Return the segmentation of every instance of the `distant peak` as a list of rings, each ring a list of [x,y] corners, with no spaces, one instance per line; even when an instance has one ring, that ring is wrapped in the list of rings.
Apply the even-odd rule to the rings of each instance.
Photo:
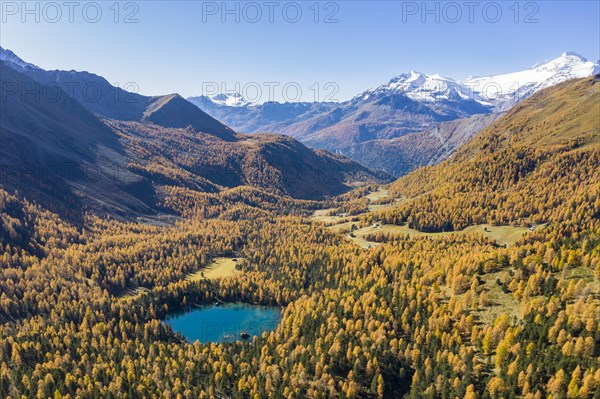
[[[180,100],[186,101],[180,94],[176,93],[173,93],[163,96],[166,100],[171,101],[173,100],[178,101],[182,101]]]
[[[226,100],[228,97],[227,95],[223,93],[219,93],[219,94],[213,96],[212,98],[213,100],[222,101]]]
[[[26,62],[19,57],[13,52],[11,50],[0,47],[0,61],[6,62],[7,64],[20,67],[21,68],[25,68],[27,67],[35,69],[39,69],[38,67],[32,64]]]
[[[10,58],[14,58],[12,57],[18,58],[11,50],[5,49],[4,48],[0,46],[0,60],[4,60]]]
[[[234,98],[242,98],[242,96],[239,92],[236,92],[232,93],[221,93],[217,94],[211,98],[219,99]]]
[[[571,51],[566,51],[561,54],[561,57],[564,58],[569,57],[573,58],[577,58],[584,62],[588,60],[587,59],[579,54],[575,52]]]
[[[567,51],[562,53],[559,57],[551,60],[547,60],[537,63],[528,69],[533,70],[541,67],[544,68],[549,66],[552,67],[568,65],[575,65],[589,63],[587,59],[581,55],[575,52],[571,51]]]
[[[249,105],[251,102],[246,101],[242,95],[238,92],[233,93],[220,93],[210,97],[212,101],[222,105],[235,106],[240,106]]]
[[[456,81],[452,78],[447,77],[442,75],[438,73],[431,75],[430,78],[438,80],[453,81],[453,82]]]

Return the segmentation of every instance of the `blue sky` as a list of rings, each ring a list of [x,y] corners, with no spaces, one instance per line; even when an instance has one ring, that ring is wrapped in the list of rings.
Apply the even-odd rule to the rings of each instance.
[[[87,70],[104,76],[112,83],[135,82],[142,94],[156,95],[177,92],[186,96],[212,93],[216,84],[230,90],[239,87],[247,94],[257,96],[259,101],[282,98],[285,86],[288,99],[295,99],[298,87],[304,100],[347,99],[371,87],[376,87],[398,74],[412,70],[440,74],[458,79],[469,76],[502,73],[526,68],[541,61],[557,57],[564,51],[575,51],[593,61],[600,58],[600,7],[597,1],[557,1],[519,2],[513,1],[437,2],[361,1],[317,2],[311,0],[294,2],[282,1],[228,2],[224,8],[222,2],[182,1],[155,1],[121,2],[114,8],[114,2],[78,2],[71,10],[59,1],[50,6],[43,2],[27,3],[27,14],[19,1],[1,1],[0,45],[13,51],[24,59],[47,69],[66,69]]]

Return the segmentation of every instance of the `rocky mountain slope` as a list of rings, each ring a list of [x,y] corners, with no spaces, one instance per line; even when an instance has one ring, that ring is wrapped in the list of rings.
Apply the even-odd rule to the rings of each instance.
[[[500,113],[540,90],[570,79],[590,76],[600,71],[598,63],[591,62],[576,53],[567,52],[555,59],[515,73],[473,78],[459,81],[436,74],[430,75],[414,71],[400,75],[374,89],[368,90],[345,102],[339,103],[269,103],[257,105],[246,101],[238,95],[228,96],[220,95],[216,100],[205,96],[189,98],[192,103],[241,132],[277,132],[293,136],[313,148],[323,148],[344,154],[372,168],[377,168],[400,176],[416,167],[439,161],[450,155],[482,127],[496,118],[485,116]],[[454,138],[439,136],[438,131],[454,133]],[[380,150],[386,152],[386,162],[381,163]],[[474,123],[471,117],[483,115],[474,119],[480,122]]]
[[[47,71],[22,61],[12,53],[3,50],[1,103],[2,119],[0,126],[3,186],[11,191],[18,190],[33,199],[40,199],[49,207],[62,213],[77,214],[89,209],[124,217],[155,213],[162,210],[166,190],[170,187],[202,192],[216,192],[229,187],[249,185],[278,194],[311,199],[340,194],[358,185],[389,181],[389,175],[374,172],[349,159],[320,150],[313,151],[290,137],[267,135],[239,135],[178,95],[147,97],[131,93],[112,86],[102,77],[85,72]],[[94,101],[81,90],[65,91],[70,88],[89,86],[91,81],[100,89],[102,101]],[[124,102],[130,96],[132,102]]]
[[[210,133],[229,140],[233,139],[234,131],[212,117],[192,105],[177,94],[150,97],[127,91],[119,87],[113,86],[103,77],[84,71],[45,70],[22,60],[10,50],[0,48],[0,59],[9,67],[46,86],[61,88],[67,95],[73,98],[91,112],[107,118],[130,121],[138,121],[147,120],[166,127],[183,127],[191,126],[196,130]]]
[[[502,113],[492,113],[490,114],[478,115],[437,124],[430,128],[420,132],[410,133],[397,138],[372,140],[354,144],[348,147],[342,148],[339,153],[377,170],[381,170],[396,176],[402,176],[422,166],[434,165],[448,158],[459,148],[477,133],[502,115]]]
[[[126,153],[117,135],[94,115],[56,86],[44,86],[0,62],[1,99],[0,138],[1,145],[0,154],[2,170],[2,186],[12,191],[17,190],[29,198],[45,204],[51,209],[59,208],[72,216],[82,209],[84,202],[93,208],[113,211],[119,214],[125,208],[132,212],[150,212],[155,201],[153,188],[150,181],[128,170]]]

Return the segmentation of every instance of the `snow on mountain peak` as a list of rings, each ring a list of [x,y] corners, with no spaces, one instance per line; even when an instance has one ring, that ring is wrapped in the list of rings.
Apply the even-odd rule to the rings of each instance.
[[[220,105],[233,106],[244,106],[252,104],[245,100],[243,96],[237,92],[234,93],[220,93],[211,97],[210,96],[210,100],[215,103]]]
[[[8,49],[4,49],[4,48],[0,46],[0,61],[2,61],[11,64],[11,66],[17,66],[23,68],[28,68],[39,69],[38,67],[32,64],[26,62],[19,58],[15,53]]]
[[[486,106],[493,107],[499,110],[506,109],[517,102],[542,89],[570,79],[587,77],[600,72],[599,64],[591,62],[575,52],[569,51],[552,60],[542,62],[526,70],[505,74],[477,77],[470,77],[462,82],[437,74],[430,75],[413,70],[395,77],[387,83],[373,90],[368,90],[354,98],[366,100],[373,94],[389,94],[400,93],[418,102],[430,103],[442,101],[457,102],[472,100]]]
[[[377,88],[372,92],[379,93],[386,93],[393,92],[402,93],[413,100],[421,102],[434,102],[442,100],[457,100],[466,99],[468,96],[467,90],[454,80],[438,74],[429,75],[424,73],[413,70],[409,73],[402,74],[390,80],[388,83]]]
[[[587,77],[597,73],[600,69],[598,63],[591,62],[575,52],[564,52],[560,57],[534,66],[526,70],[512,73],[474,78],[470,78],[460,83],[470,88],[487,103],[504,109],[540,90],[570,79]]]
[[[577,53],[572,51],[566,51],[568,52],[564,52],[561,54],[561,58],[566,58],[571,57],[576,58],[583,62],[587,62],[588,60],[584,57]]]

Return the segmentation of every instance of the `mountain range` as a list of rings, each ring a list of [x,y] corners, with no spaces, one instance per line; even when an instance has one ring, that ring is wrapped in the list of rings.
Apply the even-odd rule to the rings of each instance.
[[[444,121],[412,134],[354,144],[375,146],[382,165],[394,152],[437,140],[446,142],[432,156],[445,161],[412,172],[387,185],[368,185],[329,199],[355,185],[389,180],[343,156],[309,148],[290,136],[260,133],[243,135],[225,126],[176,94],[155,97],[133,96],[137,104],[117,100],[122,93],[95,74],[42,70],[5,51],[0,66],[0,329],[2,339],[0,398],[309,398],[400,399],[444,398],[487,399],[510,398],[599,399],[600,377],[600,76],[572,79],[537,91],[505,112],[494,111]],[[86,82],[111,98],[69,93],[70,86]],[[420,103],[405,95],[399,102],[410,107]],[[422,162],[417,152],[401,155]]]
[[[545,88],[570,79],[590,76],[600,71],[600,66],[573,52],[565,52],[556,59],[538,64],[526,70],[507,74],[470,78],[460,81],[435,74],[431,75],[414,71],[397,76],[379,87],[365,91],[350,100],[338,103],[326,102],[308,102],[288,103],[268,102],[261,104],[248,103],[237,93],[222,93],[214,97],[200,96],[187,99],[209,114],[227,124],[237,131],[246,133],[275,132],[289,135],[314,148],[321,148],[340,153],[358,161],[371,168],[383,170],[396,176],[404,175],[420,166],[434,164],[445,159],[476,133],[518,102]]]
[[[143,214],[153,214],[160,211],[173,187],[195,192],[219,192],[230,188],[247,185],[280,195],[287,195],[301,199],[317,199],[342,193],[359,185],[390,181],[390,175],[372,171],[352,160],[323,150],[311,150],[293,138],[281,135],[241,135],[204,112],[177,94],[150,97],[128,92],[112,85],[102,77],[88,72],[45,70],[22,60],[11,51],[0,48],[1,114],[0,128],[2,183],[5,188],[18,191],[30,198],[42,201],[52,209],[64,213],[89,209],[126,218]]]
[[[415,72],[399,75],[380,87],[366,91],[344,103],[277,103],[251,104],[237,94],[185,99],[179,95],[145,96],[113,86],[104,78],[89,72],[45,70],[23,60],[11,51],[0,48],[2,91],[0,130],[3,186],[51,204],[62,211],[92,209],[124,217],[161,212],[175,189],[189,193],[217,193],[234,187],[247,186],[300,199],[319,199],[340,194],[360,185],[390,181],[392,175],[401,176],[424,165],[433,165],[447,159],[476,134],[502,116],[514,104],[543,89],[569,79],[598,73],[599,66],[573,53],[565,53],[556,59],[523,71],[505,75],[470,78],[464,81]],[[278,132],[283,134],[266,134],[258,132]]]

